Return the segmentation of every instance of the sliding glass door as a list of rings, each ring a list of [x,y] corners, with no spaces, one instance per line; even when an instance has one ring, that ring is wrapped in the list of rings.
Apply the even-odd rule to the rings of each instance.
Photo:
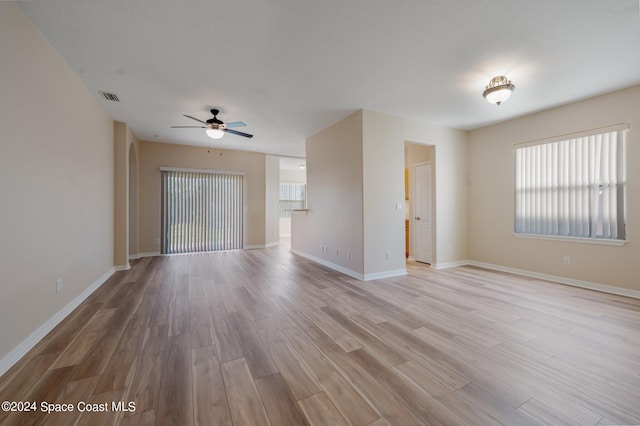
[[[224,172],[162,170],[162,254],[185,253],[239,249],[243,248],[243,175]]]

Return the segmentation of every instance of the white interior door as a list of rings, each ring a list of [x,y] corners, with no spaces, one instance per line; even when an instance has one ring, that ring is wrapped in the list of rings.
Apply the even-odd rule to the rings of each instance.
[[[414,212],[413,217],[414,257],[416,261],[431,264],[432,260],[432,233],[431,206],[432,198],[431,193],[432,184],[431,180],[432,176],[432,167],[431,163],[419,163],[414,165]]]

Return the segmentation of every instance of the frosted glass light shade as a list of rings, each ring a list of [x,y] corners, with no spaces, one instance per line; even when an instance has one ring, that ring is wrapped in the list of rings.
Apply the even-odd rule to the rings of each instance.
[[[483,93],[483,97],[490,103],[498,105],[505,101],[509,98],[515,87],[505,76],[497,76],[499,77],[494,77],[486,88]]]
[[[206,130],[206,132],[207,136],[213,139],[219,139],[223,137],[225,132],[219,129],[210,129],[212,128]]]

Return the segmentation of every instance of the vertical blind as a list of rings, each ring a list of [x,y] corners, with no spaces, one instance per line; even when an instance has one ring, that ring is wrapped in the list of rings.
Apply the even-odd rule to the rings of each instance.
[[[168,254],[240,249],[243,245],[243,175],[233,174],[162,170],[162,190],[163,194],[162,217],[163,240],[162,253]]]
[[[516,148],[515,153],[515,232],[522,233],[609,239],[625,239],[625,128],[611,131]]]

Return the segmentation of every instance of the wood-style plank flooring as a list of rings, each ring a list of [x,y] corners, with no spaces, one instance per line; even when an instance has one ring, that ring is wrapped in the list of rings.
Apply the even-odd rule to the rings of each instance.
[[[114,275],[0,379],[0,401],[28,401],[73,404],[73,412],[44,414],[40,409],[30,413],[0,412],[0,424],[90,425],[403,425],[433,424],[456,425],[603,425],[640,423],[640,301],[471,267],[434,271],[422,265],[409,265],[407,276],[364,282],[357,281],[289,253],[282,246],[269,249],[148,258],[134,262],[132,269]],[[134,403],[135,411],[117,411],[111,403]],[[86,406],[108,409],[102,412],[78,411]]]

